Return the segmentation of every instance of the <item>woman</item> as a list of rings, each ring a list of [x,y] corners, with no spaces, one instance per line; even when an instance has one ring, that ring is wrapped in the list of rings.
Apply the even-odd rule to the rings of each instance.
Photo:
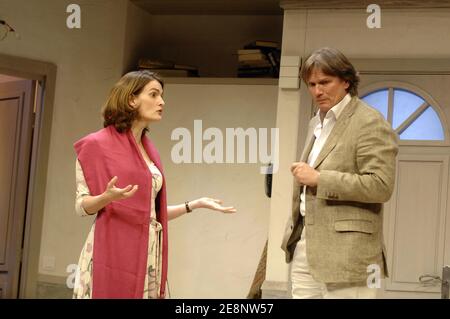
[[[167,233],[167,221],[176,218],[197,208],[206,208],[232,214],[236,210],[232,207],[222,207],[221,201],[208,198],[202,198],[176,206],[166,206],[166,184],[158,152],[145,134],[150,123],[161,120],[164,104],[163,97],[163,81],[154,73],[147,71],[134,71],[123,76],[113,88],[103,109],[104,128],[81,139],[74,144],[77,155],[76,169],[77,189],[76,210],[79,215],[87,215],[98,214],[89,234],[79,260],[79,271],[75,283],[74,298],[164,298],[167,275],[168,238]]]

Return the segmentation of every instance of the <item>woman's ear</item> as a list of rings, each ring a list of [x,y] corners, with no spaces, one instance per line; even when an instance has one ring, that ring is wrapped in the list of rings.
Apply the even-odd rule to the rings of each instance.
[[[129,100],[129,105],[134,108],[136,108],[138,105],[136,99],[137,101],[137,97],[134,95],[130,95]]]

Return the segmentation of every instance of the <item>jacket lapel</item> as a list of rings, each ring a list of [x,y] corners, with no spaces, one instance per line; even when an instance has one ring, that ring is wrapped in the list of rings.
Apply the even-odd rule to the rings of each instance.
[[[314,131],[315,126],[318,124],[318,118],[314,117],[311,122],[309,126],[308,132],[307,134],[306,143],[300,158],[300,162],[307,162],[308,156],[311,151],[312,148],[315,140]]]
[[[322,149],[317,158],[313,166],[315,170],[333,149],[336,145],[342,134],[346,128],[349,120],[354,111],[357,104],[357,97],[352,97],[352,98],[348,105],[344,109],[338,119]]]

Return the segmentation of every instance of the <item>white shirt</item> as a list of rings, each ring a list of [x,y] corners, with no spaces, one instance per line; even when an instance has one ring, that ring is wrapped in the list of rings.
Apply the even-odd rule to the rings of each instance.
[[[334,127],[336,122],[346,105],[350,102],[351,98],[350,94],[347,93],[342,100],[330,109],[326,114],[324,118],[323,123],[320,119],[320,109],[316,114],[317,121],[318,123],[314,129],[314,133],[315,139],[313,146],[308,156],[307,163],[312,167],[327,140],[331,132]],[[305,198],[306,186],[304,186],[300,198],[300,212],[302,216],[305,216]]]

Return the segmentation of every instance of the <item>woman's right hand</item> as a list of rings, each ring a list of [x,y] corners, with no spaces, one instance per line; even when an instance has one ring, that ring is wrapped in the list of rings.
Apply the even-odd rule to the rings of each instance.
[[[114,176],[108,183],[104,193],[104,196],[110,201],[112,201],[124,199],[128,198],[132,196],[136,193],[138,189],[138,185],[129,185],[124,188],[119,188],[115,186],[116,182],[117,182],[118,178],[117,176]]]
[[[138,185],[129,185],[124,188],[119,188],[114,185],[118,179],[116,175],[109,181],[105,190],[102,194],[95,196],[84,196],[81,205],[82,207],[89,216],[95,214],[113,201],[124,199],[128,198],[132,196],[136,193],[138,189]]]

